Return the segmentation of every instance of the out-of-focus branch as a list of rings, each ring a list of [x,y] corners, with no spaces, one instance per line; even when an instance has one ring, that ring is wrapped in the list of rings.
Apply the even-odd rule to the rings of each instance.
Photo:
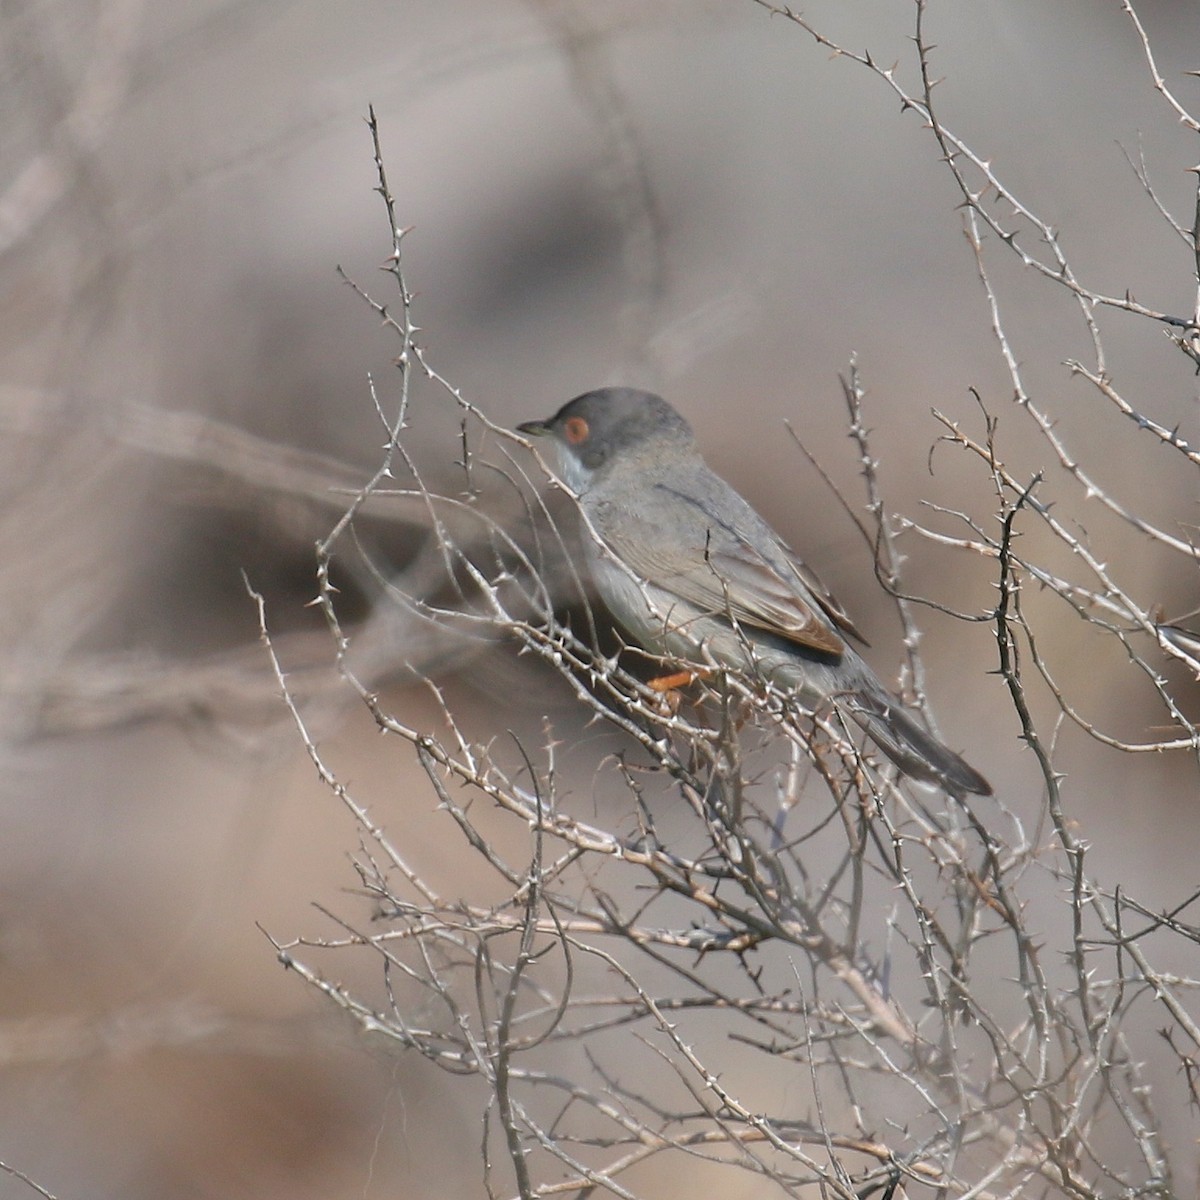
[[[46,141],[47,145],[14,174],[0,198],[0,256],[22,243],[32,230],[51,213],[76,181],[80,164],[98,149],[119,112],[129,84],[145,0],[112,0],[96,9],[96,24],[90,40],[86,67],[64,115]]]

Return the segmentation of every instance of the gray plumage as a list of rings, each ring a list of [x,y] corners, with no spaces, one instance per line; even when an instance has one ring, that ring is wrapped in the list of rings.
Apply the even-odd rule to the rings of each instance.
[[[618,621],[645,650],[694,667],[712,664],[764,678],[792,692],[809,708],[831,700],[857,720],[902,772],[957,793],[991,794],[985,778],[918,724],[846,640],[860,636],[847,615],[810,570],[796,558],[764,519],[702,460],[688,423],[661,397],[631,389],[601,389],[575,398],[551,418],[518,426],[522,432],[551,439],[562,480],[578,494],[580,507],[602,544],[586,534],[583,539],[596,589]]]

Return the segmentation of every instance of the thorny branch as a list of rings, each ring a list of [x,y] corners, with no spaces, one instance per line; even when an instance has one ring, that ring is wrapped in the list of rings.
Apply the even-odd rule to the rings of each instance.
[[[869,69],[925,121],[964,200],[964,226],[1015,411],[1031,422],[1060,474],[1015,465],[993,405],[982,401],[983,434],[939,412],[943,443],[973,467],[995,503],[992,521],[940,507],[941,529],[888,516],[856,370],[844,385],[877,573],[895,598],[905,635],[908,686],[925,707],[916,599],[903,592],[899,532],[916,531],[991,577],[997,593],[990,610],[962,615],[995,633],[999,677],[1038,784],[1011,772],[993,800],[934,799],[873,762],[830,712],[807,713],[761,681],[714,674],[673,707],[642,683],[639,658],[601,639],[603,624],[572,561],[572,507],[564,530],[518,437],[497,426],[435,370],[419,341],[376,119],[369,121],[390,231],[395,306],[357,290],[401,343],[395,411],[371,393],[388,441],[382,465],[318,548],[319,603],[335,639],[341,671],[385,734],[410,747],[479,875],[448,892],[405,856],[322,757],[259,614],[277,680],[314,767],[363,830],[357,872],[376,916],[369,928],[330,914],[334,935],[275,944],[281,959],[373,1035],[483,1084],[487,1114],[483,1155],[490,1194],[639,1196],[642,1164],[668,1154],[699,1180],[719,1164],[768,1178],[781,1194],[856,1197],[922,1187],[953,1197],[1174,1195],[1181,1165],[1168,1150],[1147,1067],[1148,1034],[1173,1053],[1181,1074],[1162,1104],[1197,1103],[1198,981],[1161,966],[1173,940],[1200,941],[1190,896],[1163,913],[1099,881],[1058,757],[1064,721],[1085,730],[1099,751],[1200,752],[1200,738],[1185,701],[1159,663],[1165,653],[1192,664],[1195,641],[1074,517],[1074,503],[1098,503],[1119,530],[1196,569],[1196,546],[1113,495],[1071,449],[1050,405],[1028,389],[989,261],[995,245],[1064,289],[1092,341],[1094,365],[1066,364],[1143,435],[1176,452],[1181,470],[1200,466],[1191,444],[1120,391],[1094,313],[1105,307],[1195,335],[1196,322],[1088,288],[1053,230],[1010,190],[986,158],[951,132],[935,102],[927,4],[914,0],[916,89],[789,9],[755,0],[840,57]],[[445,579],[440,593],[384,586],[385,597],[431,625],[500,641],[541,662],[590,729],[567,713],[535,730],[474,737],[431,679],[443,732],[418,728],[393,713],[357,668],[329,574],[334,554],[354,554],[353,523],[366,504],[402,496],[423,508]],[[1061,690],[1044,652],[1032,586],[1089,637],[1117,646],[1162,710],[1170,735],[1138,740],[1108,734]],[[416,382],[459,411],[467,498],[430,490],[403,439]],[[383,969],[378,996],[356,996],[305,961],[326,954],[369,954]],[[517,501],[521,532],[488,515],[475,484],[485,471]],[[592,817],[584,819],[569,780],[578,769],[597,775]],[[1126,2],[1159,92],[1189,121],[1157,71],[1144,30]]]

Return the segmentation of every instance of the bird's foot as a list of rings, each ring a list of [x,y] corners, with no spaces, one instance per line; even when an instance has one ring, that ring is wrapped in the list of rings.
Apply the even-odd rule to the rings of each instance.
[[[682,702],[682,689],[699,679],[711,678],[712,670],[700,670],[685,670],[653,678],[647,682],[647,687],[660,696],[664,708],[669,715],[675,716]]]

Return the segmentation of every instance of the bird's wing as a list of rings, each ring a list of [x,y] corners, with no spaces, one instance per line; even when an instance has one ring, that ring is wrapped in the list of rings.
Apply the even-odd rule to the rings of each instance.
[[[790,555],[767,525],[737,496],[739,521],[720,520],[713,515],[733,507],[728,502],[718,507],[672,487],[673,498],[684,505],[673,510],[681,518],[675,544],[664,546],[660,529],[648,530],[648,517],[621,504],[619,519],[605,519],[603,537],[617,557],[640,576],[706,613],[726,616],[748,628],[759,629],[819,652],[840,656],[846,648],[838,630],[859,636],[847,616],[803,564]],[[752,517],[753,529],[746,527]]]
[[[777,566],[748,543],[736,543],[718,548],[709,547],[703,568],[688,574],[702,590],[710,591],[718,610],[730,612],[738,622],[762,629],[818,651],[838,655],[844,652],[845,646],[835,627],[838,623],[822,603],[820,594],[811,593],[789,559]]]
[[[839,629],[848,634],[866,646],[871,645],[853,622],[849,615],[813,570],[791,552],[786,546],[781,546],[789,566],[801,580],[826,615]]]

